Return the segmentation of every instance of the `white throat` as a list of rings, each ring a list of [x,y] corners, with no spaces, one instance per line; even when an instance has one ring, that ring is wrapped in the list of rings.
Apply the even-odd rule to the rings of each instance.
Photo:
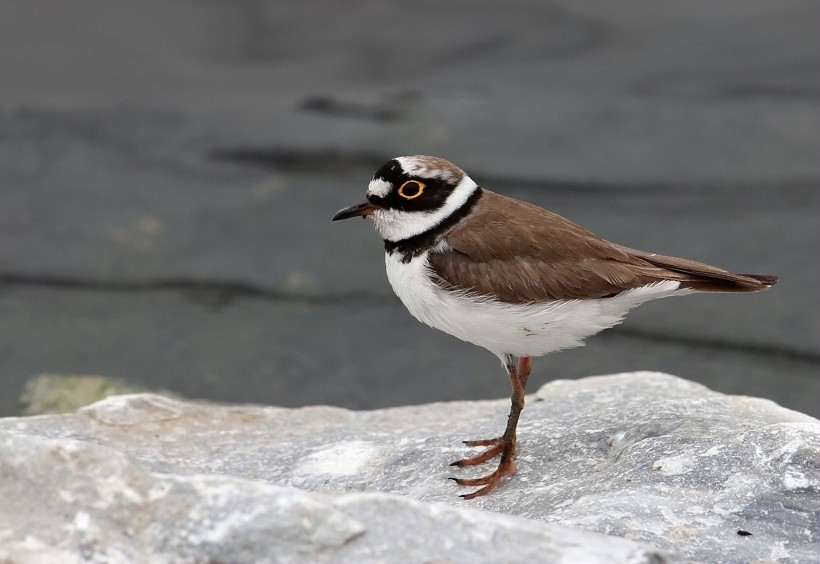
[[[375,211],[368,217],[373,220],[376,229],[383,239],[394,242],[403,240],[425,232],[435,227],[465,204],[468,199],[479,187],[470,177],[465,175],[446,200],[443,206],[438,209],[429,211],[407,211],[383,209]],[[380,185],[373,186],[373,182],[384,182],[377,180],[373,180],[369,189],[369,193],[376,193],[384,188]]]

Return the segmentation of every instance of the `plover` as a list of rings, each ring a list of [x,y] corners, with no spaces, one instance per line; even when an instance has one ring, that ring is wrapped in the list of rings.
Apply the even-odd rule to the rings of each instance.
[[[540,207],[483,189],[457,166],[441,158],[429,156],[405,156],[392,159],[378,169],[369,184],[365,202],[336,212],[333,221],[356,217],[370,218],[384,241],[387,276],[394,291],[414,317],[428,325],[485,348],[500,358],[512,385],[511,407],[506,428],[501,437],[464,442],[471,447],[486,447],[482,453],[454,462],[454,466],[472,466],[501,455],[497,470],[478,479],[453,478],[460,485],[481,487],[463,496],[466,500],[491,492],[503,477],[515,473],[517,420],[524,405],[525,388],[531,368],[531,357],[581,345],[584,339],[621,322],[627,311],[649,300],[698,292],[756,292],[776,284],[776,276],[734,273],[699,262],[635,250],[606,241],[561,216]]]

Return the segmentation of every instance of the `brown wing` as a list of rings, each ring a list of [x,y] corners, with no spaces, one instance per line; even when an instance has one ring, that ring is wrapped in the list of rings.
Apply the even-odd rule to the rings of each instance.
[[[677,280],[685,287],[700,289],[698,283],[717,280],[718,289],[708,288],[712,291],[746,291],[764,289],[765,285],[753,278],[735,275],[714,267],[671,257],[660,257],[669,261],[680,261],[683,267],[673,270],[661,260],[654,263],[647,258],[659,256],[618,246],[601,239],[565,218],[536,206],[485,190],[472,213],[444,237],[450,249],[429,254],[430,265],[441,285],[465,290],[484,295],[493,295],[508,303],[540,302],[559,299],[580,299],[608,297],[629,289],[664,280]]]

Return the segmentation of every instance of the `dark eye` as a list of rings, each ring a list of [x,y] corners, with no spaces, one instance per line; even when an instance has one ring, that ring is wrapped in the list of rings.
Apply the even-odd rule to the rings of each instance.
[[[418,197],[424,192],[425,184],[415,180],[410,180],[403,183],[398,189],[398,193],[402,198],[410,200]]]

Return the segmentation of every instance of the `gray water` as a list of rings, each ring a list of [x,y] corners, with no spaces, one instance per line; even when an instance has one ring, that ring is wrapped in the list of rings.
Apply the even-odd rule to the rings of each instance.
[[[382,161],[399,154],[436,154],[455,161],[484,187],[543,205],[618,243],[709,262],[732,270],[780,275],[781,282],[765,294],[685,297],[643,305],[621,326],[588,340],[588,346],[535,360],[531,389],[551,379],[638,370],[664,370],[726,392],[767,397],[789,407],[820,417],[820,191],[817,4],[755,1],[725,6],[711,2],[613,5],[609,1],[467,5],[453,1],[406,3],[195,3],[176,1],[51,3],[32,0],[0,7],[0,414],[13,414],[24,380],[42,372],[105,374],[202,398],[293,406],[323,403],[357,408],[507,396],[509,384],[491,354],[416,323],[393,296],[384,276],[381,243],[367,222],[330,223],[334,211],[360,200],[372,174]]]

